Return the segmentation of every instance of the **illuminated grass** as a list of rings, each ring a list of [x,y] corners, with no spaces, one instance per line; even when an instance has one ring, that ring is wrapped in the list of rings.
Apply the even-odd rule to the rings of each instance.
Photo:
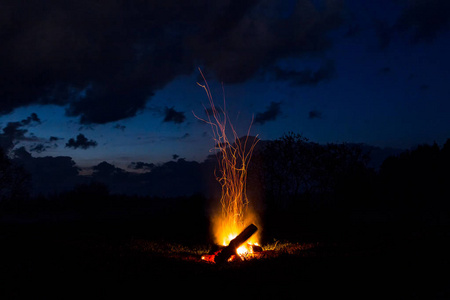
[[[279,254],[298,254],[299,252],[311,249],[317,246],[319,244],[315,243],[293,243],[286,241],[281,242],[277,240],[276,240],[272,243],[267,244],[262,247],[264,251],[275,251]]]
[[[131,242],[130,249],[135,250],[146,252],[168,256],[179,255],[185,255],[200,256],[209,252],[212,247],[205,245],[199,245],[189,246],[183,245],[179,243],[160,241],[152,241],[136,239]]]

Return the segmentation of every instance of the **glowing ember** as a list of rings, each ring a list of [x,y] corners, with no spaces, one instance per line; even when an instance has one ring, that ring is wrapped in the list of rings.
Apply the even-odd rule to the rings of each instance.
[[[207,120],[196,117],[210,125],[212,129],[219,166],[216,172],[216,178],[221,185],[222,191],[220,202],[222,211],[213,218],[213,230],[217,244],[226,246],[244,229],[246,224],[253,223],[258,223],[254,214],[248,213],[248,207],[249,201],[246,194],[246,183],[248,166],[255,146],[258,142],[258,138],[249,138],[251,126],[250,124],[246,137],[240,139],[237,134],[226,112],[224,99],[223,108],[216,108],[207,82],[200,69],[199,70],[204,81],[204,85],[198,83],[205,91],[209,100],[210,108],[205,110],[207,113]],[[252,252],[251,244],[257,243],[258,236],[254,236],[250,238],[248,245],[243,245],[237,249],[238,255],[246,255]],[[231,143],[227,135],[227,129],[231,131],[233,143]]]
[[[244,256],[255,253],[254,252],[253,247],[255,246],[259,246],[259,244],[257,243],[248,243],[245,245],[243,245],[237,249],[237,254],[241,256]]]
[[[243,247],[241,247],[258,229],[254,224],[250,224],[237,236],[229,243],[229,245],[217,251],[212,255],[206,255],[202,256],[202,260],[216,263],[221,264],[232,261],[245,259],[249,257],[253,257],[254,250],[261,253],[262,248],[254,244],[250,244],[250,243]]]

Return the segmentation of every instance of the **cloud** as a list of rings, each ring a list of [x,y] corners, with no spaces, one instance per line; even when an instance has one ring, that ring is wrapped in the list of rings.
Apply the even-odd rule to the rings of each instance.
[[[450,24],[450,1],[446,0],[408,0],[405,8],[395,24],[394,28],[401,32],[410,32],[412,35],[412,42],[431,41],[442,31],[448,29]]]
[[[135,170],[138,170],[149,171],[156,167],[156,165],[152,163],[136,162],[131,162],[133,163],[129,164],[128,168]]]
[[[197,50],[194,54],[205,64],[205,70],[212,70],[219,79],[226,83],[235,83],[242,82],[269,68],[276,63],[279,59],[292,56],[297,57],[306,53],[321,53],[332,45],[326,33],[342,24],[343,1],[325,1],[324,5],[319,8],[311,0],[281,1],[244,1],[232,1],[229,6],[211,16],[215,19],[205,31],[191,38],[191,42]]]
[[[322,81],[331,79],[335,73],[335,67],[333,61],[329,60],[316,71],[311,69],[307,69],[299,71],[293,70],[284,70],[278,67],[274,67],[273,72],[275,75],[275,79],[279,80],[283,80],[290,81],[292,85],[300,86],[305,85],[316,85]]]
[[[56,142],[60,140],[63,140],[63,138],[60,138],[52,136],[48,139],[43,139],[41,138],[36,140],[41,141],[38,143],[36,143],[31,146],[30,145],[29,151],[31,152],[35,152],[40,153],[52,148],[58,148],[58,144]]]
[[[308,114],[308,118],[310,119],[321,118],[322,116],[322,112],[321,112],[317,110],[311,110]]]
[[[35,158],[23,147],[19,147],[18,149],[13,150],[14,158],[13,160],[18,164],[24,167],[27,172],[31,175],[33,192],[35,195],[59,192],[71,189],[77,184],[80,179],[78,175],[79,169],[71,157],[64,156],[52,157],[48,156]]]
[[[127,128],[126,127],[125,125],[117,124],[112,128],[114,129],[118,129],[122,131],[123,131]]]
[[[178,139],[182,140],[190,137],[190,134],[188,133],[186,133]]]
[[[64,138],[54,137],[56,136],[52,136],[49,138],[49,142],[55,142],[61,140],[65,139]]]
[[[29,131],[23,127],[26,127],[42,123],[36,113],[32,113],[30,116],[20,121],[12,122],[8,122],[4,128],[2,133],[0,133],[0,146],[7,152],[11,150],[19,141],[31,140],[35,140],[38,138],[28,137],[24,135]]]
[[[65,147],[69,148],[73,148],[75,149],[79,148],[83,149],[87,149],[90,147],[95,147],[97,146],[97,142],[93,140],[89,140],[82,134],[78,134],[76,138],[77,139],[72,138],[71,137],[67,143],[66,143]]]
[[[33,145],[30,149],[30,152],[35,152],[40,153],[44,151],[46,151],[47,148],[49,148],[49,146],[47,146],[41,143]]]
[[[166,107],[164,112],[165,116],[163,122],[172,122],[177,124],[182,123],[184,122],[185,118],[185,116],[183,112],[179,112],[174,109],[173,107],[171,108]]]
[[[261,125],[268,121],[274,121],[281,113],[281,108],[280,110],[281,102],[271,102],[267,110],[261,113],[257,113],[255,117],[254,122],[256,124],[261,124]]]
[[[94,175],[98,177],[108,177],[117,174],[121,174],[125,172],[125,171],[121,169],[114,166],[115,165],[110,164],[105,161],[104,161],[93,167],[94,172],[93,176]]]
[[[282,1],[274,0],[258,0],[244,1],[216,0],[181,1],[177,0],[155,1],[127,1],[113,0],[100,3],[95,1],[85,0],[72,1],[68,0],[50,1],[31,0],[27,1],[7,1],[0,13],[0,35],[2,39],[0,50],[0,99],[0,114],[6,114],[19,107],[35,104],[55,104],[67,107],[66,115],[77,117],[82,124],[104,124],[132,117],[145,108],[154,93],[165,86],[178,76],[194,72],[199,64],[223,83],[243,82],[269,69],[281,58],[296,57],[309,53],[321,53],[332,45],[328,33],[342,24],[343,0],[328,0],[318,7],[313,0]]]
[[[41,122],[41,121],[37,115],[36,113],[31,113],[31,115],[25,119],[21,121],[21,124],[24,125],[29,125],[34,122],[40,124]]]

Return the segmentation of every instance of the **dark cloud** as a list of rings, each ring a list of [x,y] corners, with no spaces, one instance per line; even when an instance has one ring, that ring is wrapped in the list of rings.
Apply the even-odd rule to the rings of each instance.
[[[299,86],[304,85],[315,85],[322,81],[331,79],[335,73],[335,69],[334,62],[330,60],[324,64],[317,70],[307,69],[299,71],[293,70],[284,70],[278,67],[273,68],[276,80],[283,80],[290,81],[291,84]]]
[[[87,149],[90,147],[95,147],[97,146],[97,142],[93,140],[89,140],[82,134],[78,134],[76,138],[77,139],[72,138],[71,137],[67,143],[66,143],[65,147],[69,148],[73,148],[75,149],[79,148],[83,149]]]
[[[63,138],[55,137],[56,136],[52,136],[49,138],[49,142],[53,142],[61,140],[63,140]]]
[[[29,152],[35,152],[40,153],[46,151],[47,147],[48,148],[50,147],[41,143],[37,144],[36,144],[32,146],[29,150],[31,151]]]
[[[183,159],[179,159],[176,161],[171,161],[155,166],[151,164],[137,162],[133,165],[139,170],[143,170],[151,168],[151,172],[127,172],[107,162],[103,162],[94,167],[94,172],[92,175],[92,179],[107,185],[112,193],[126,194],[131,195],[147,195],[163,197],[173,197],[202,192],[206,190],[201,169],[201,164],[197,162],[189,162]]]
[[[138,170],[149,171],[156,167],[156,165],[152,163],[137,162],[133,162],[127,167],[130,169]]]
[[[410,32],[412,35],[412,42],[429,41],[433,40],[440,32],[448,29],[450,24],[450,1],[446,0],[408,0],[404,10],[395,25],[395,29],[396,29],[402,32]]]
[[[30,116],[25,119],[21,121],[22,125],[29,125],[34,122],[40,124],[41,122],[41,121],[37,115],[36,113],[32,113]]]
[[[0,34],[2,42],[0,49],[0,99],[0,114],[7,113],[18,107],[34,104],[47,104],[66,105],[66,115],[79,117],[82,124],[112,122],[131,117],[145,108],[147,102],[157,90],[161,89],[179,75],[190,74],[199,64],[225,83],[242,82],[269,68],[281,58],[296,57],[306,53],[319,53],[329,48],[331,43],[326,33],[342,24],[343,0],[328,0],[318,7],[313,0],[282,1],[272,0],[231,1],[227,0],[212,1],[208,0],[186,1],[173,0],[159,1],[132,1],[114,0],[103,2],[85,0],[71,1],[67,0],[29,1],[1,0],[0,21]]]
[[[174,109],[173,107],[171,108],[166,107],[164,112],[165,116],[163,122],[172,122],[177,124],[182,123],[185,121],[185,116],[183,112],[179,112]]]
[[[118,168],[111,164],[106,162],[107,161],[104,161],[93,167],[94,172],[93,176],[94,175],[98,177],[108,177],[117,174],[121,174],[125,172],[125,171],[119,168]]]
[[[6,127],[3,128],[3,133],[0,134],[0,146],[7,152],[13,148],[17,140],[21,140],[25,137],[25,133],[29,131],[21,128],[22,125],[18,122],[9,122]]]
[[[32,195],[46,195],[69,191],[92,182],[98,182],[106,185],[111,193],[135,195],[166,197],[174,197],[190,195],[197,193],[207,193],[210,189],[209,185],[205,183],[205,178],[212,182],[216,181],[213,175],[214,164],[206,166],[205,163],[191,162],[181,159],[157,165],[150,163],[136,162],[128,166],[137,170],[144,170],[144,172],[128,172],[109,163],[104,161],[93,167],[93,173],[89,176],[79,175],[80,169],[71,157],[64,156],[52,157],[34,157],[23,147],[12,150],[14,165],[22,166],[31,177]]]
[[[13,150],[14,157],[14,161],[18,164],[24,167],[27,172],[31,175],[32,183],[32,189],[34,194],[44,194],[65,191],[73,188],[80,180],[78,175],[79,169],[71,157],[64,156],[54,157],[41,157],[35,158],[23,147]]]
[[[31,126],[36,124],[40,124],[41,122],[36,113],[32,113],[29,117],[20,121],[14,122],[8,122],[4,128],[2,133],[0,133],[0,146],[7,152],[13,148],[17,142],[28,140],[36,140],[36,138],[30,137],[26,137],[25,134],[29,131],[23,127]]]
[[[274,121],[281,113],[280,105],[281,107],[281,102],[271,102],[267,110],[261,113],[257,113],[255,117],[254,122],[256,124],[263,124],[268,121]]]
[[[226,83],[234,83],[244,81],[277,62],[281,58],[299,55],[312,52],[317,53],[329,48],[331,43],[327,37],[327,33],[340,25],[342,21],[343,1],[325,1],[321,8],[314,5],[317,1],[302,0],[292,1],[272,1],[231,1],[230,5],[210,16],[212,21],[203,33],[195,36],[191,39],[191,43],[197,50],[195,54],[204,62],[206,70],[212,70],[220,80]]]
[[[321,118],[322,116],[322,112],[321,112],[317,110],[311,110],[308,114],[308,118],[310,119]]]
[[[29,149],[30,152],[35,152],[40,153],[46,151],[47,149],[56,148],[58,147],[58,144],[56,142],[63,139],[64,138],[60,138],[52,136],[48,139],[37,139],[41,142],[32,145]]]

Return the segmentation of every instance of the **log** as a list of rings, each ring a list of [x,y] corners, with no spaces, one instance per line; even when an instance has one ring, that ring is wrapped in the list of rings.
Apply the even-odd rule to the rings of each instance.
[[[220,253],[219,253],[215,256],[214,261],[217,264],[222,264],[228,261],[229,258],[233,255],[237,255],[236,250],[252,236],[258,229],[254,224],[251,224],[245,228],[237,237],[230,241],[229,245],[221,250]]]

